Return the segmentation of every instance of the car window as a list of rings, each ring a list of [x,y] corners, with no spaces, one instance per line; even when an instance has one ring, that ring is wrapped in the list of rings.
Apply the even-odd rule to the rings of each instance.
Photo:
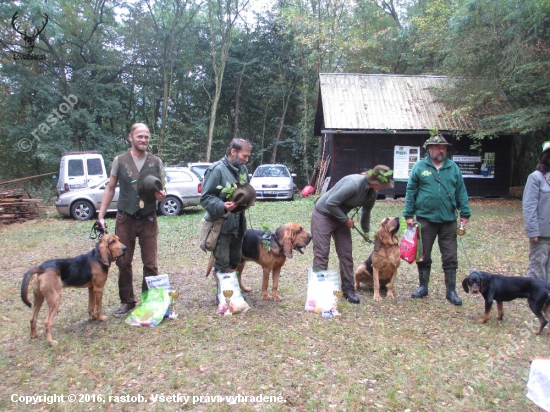
[[[253,176],[256,177],[290,177],[290,175],[287,168],[283,166],[271,166],[269,167],[259,167],[255,172]]]
[[[101,159],[97,158],[90,158],[92,159],[87,159],[87,164],[88,174],[91,175],[102,175],[103,173],[102,164]]]
[[[195,172],[202,178],[204,175],[209,166],[194,166],[190,169],[194,172]]]
[[[188,182],[192,182],[193,178],[187,173],[183,171],[167,171],[166,174],[166,179],[167,183],[175,183]]]
[[[83,161],[80,159],[70,159],[68,163],[68,175],[71,176],[84,176],[84,172]]]

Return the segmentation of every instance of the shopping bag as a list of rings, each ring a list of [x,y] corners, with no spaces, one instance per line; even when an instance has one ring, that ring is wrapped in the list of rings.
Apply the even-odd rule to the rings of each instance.
[[[416,222],[411,226],[407,226],[406,230],[401,239],[400,248],[400,255],[401,259],[402,259],[410,264],[416,261],[421,261],[423,257],[422,253],[421,240],[421,225]]]

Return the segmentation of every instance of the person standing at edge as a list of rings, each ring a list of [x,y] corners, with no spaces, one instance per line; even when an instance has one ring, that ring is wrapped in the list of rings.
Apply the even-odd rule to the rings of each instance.
[[[311,220],[311,230],[314,256],[313,265],[314,270],[326,270],[328,267],[331,237],[333,238],[339,261],[339,266],[343,296],[350,302],[356,304],[360,303],[360,299],[356,296],[354,288],[354,274],[351,229],[355,227],[353,219],[348,218],[348,214],[353,208],[361,207],[361,227],[365,234],[369,233],[371,211],[375,203],[378,190],[394,188],[393,181],[384,176],[385,181],[380,180],[381,173],[390,171],[389,166],[377,165],[374,170],[360,174],[355,174],[346,176],[337,182],[330,190],[325,193],[316,201]]]
[[[99,224],[105,229],[104,216],[114,196],[117,183],[120,182],[120,192],[117,209],[115,233],[127,248],[126,254],[117,259],[116,263],[119,269],[119,294],[121,301],[121,307],[114,313],[114,317],[121,317],[134,308],[136,304],[133,288],[133,278],[132,263],[137,237],[139,241],[143,266],[143,274],[142,291],[148,290],[145,277],[158,275],[158,227],[156,213],[157,201],[162,201],[166,196],[164,190],[154,190],[154,196],[145,196],[141,189],[144,178],[151,177],[158,183],[158,188],[162,189],[163,163],[159,158],[147,152],[150,139],[150,130],[144,123],[135,123],[131,128],[128,138],[131,145],[130,150],[116,157],[113,162],[109,181],[103,196],[98,217]]]
[[[428,295],[428,286],[432,261],[431,254],[433,245],[437,236],[441,255],[446,287],[446,299],[456,305],[462,305],[462,300],[456,295],[456,272],[458,266],[456,224],[457,210],[460,210],[460,223],[463,227],[468,223],[471,213],[466,189],[461,172],[456,163],[447,158],[447,147],[451,146],[441,134],[430,137],[425,143],[427,155],[413,166],[406,188],[405,208],[403,214],[409,227],[414,224],[414,214],[422,228],[421,233],[424,257],[422,261],[417,263],[419,278],[419,289],[412,294],[412,298],[421,298]]]
[[[220,160],[212,164],[205,173],[200,203],[206,211],[204,219],[208,221],[215,221],[227,215],[222,224],[219,237],[213,253],[215,259],[214,268],[219,273],[234,272],[241,258],[243,238],[246,227],[246,222],[244,210],[240,210],[238,203],[226,200],[226,194],[221,192],[218,186],[226,187],[226,183],[232,184],[240,181],[243,175],[245,182],[249,181],[248,170],[246,166],[251,152],[252,146],[250,142],[241,138],[233,138],[226,150],[226,155]],[[252,290],[245,287],[244,291]]]
[[[550,283],[550,141],[543,142],[543,152],[539,157],[537,166],[535,171],[528,176],[523,196],[523,204],[524,226],[530,244],[529,261],[526,276],[543,280],[545,282]]]

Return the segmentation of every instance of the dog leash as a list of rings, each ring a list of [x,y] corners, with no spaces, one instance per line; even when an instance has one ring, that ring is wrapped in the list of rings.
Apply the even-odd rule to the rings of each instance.
[[[107,227],[106,223],[105,225],[105,229],[102,228],[98,220],[93,225],[91,229],[89,238],[92,239],[97,239],[95,238],[101,239],[104,234],[108,234]]]
[[[476,270],[471,263],[466,252],[463,242],[462,237],[462,235],[459,235],[460,243],[462,247],[463,252],[466,258],[468,264],[471,270],[471,272],[476,271]]]

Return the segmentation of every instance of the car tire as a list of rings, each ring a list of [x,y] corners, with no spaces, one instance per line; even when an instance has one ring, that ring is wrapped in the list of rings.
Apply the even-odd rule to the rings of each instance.
[[[182,208],[182,204],[180,200],[173,196],[169,196],[159,203],[159,209],[161,214],[167,216],[176,216],[180,213]]]
[[[73,218],[80,221],[84,221],[92,219],[95,215],[95,209],[93,205],[89,201],[85,200],[78,200],[71,205],[70,213]]]

